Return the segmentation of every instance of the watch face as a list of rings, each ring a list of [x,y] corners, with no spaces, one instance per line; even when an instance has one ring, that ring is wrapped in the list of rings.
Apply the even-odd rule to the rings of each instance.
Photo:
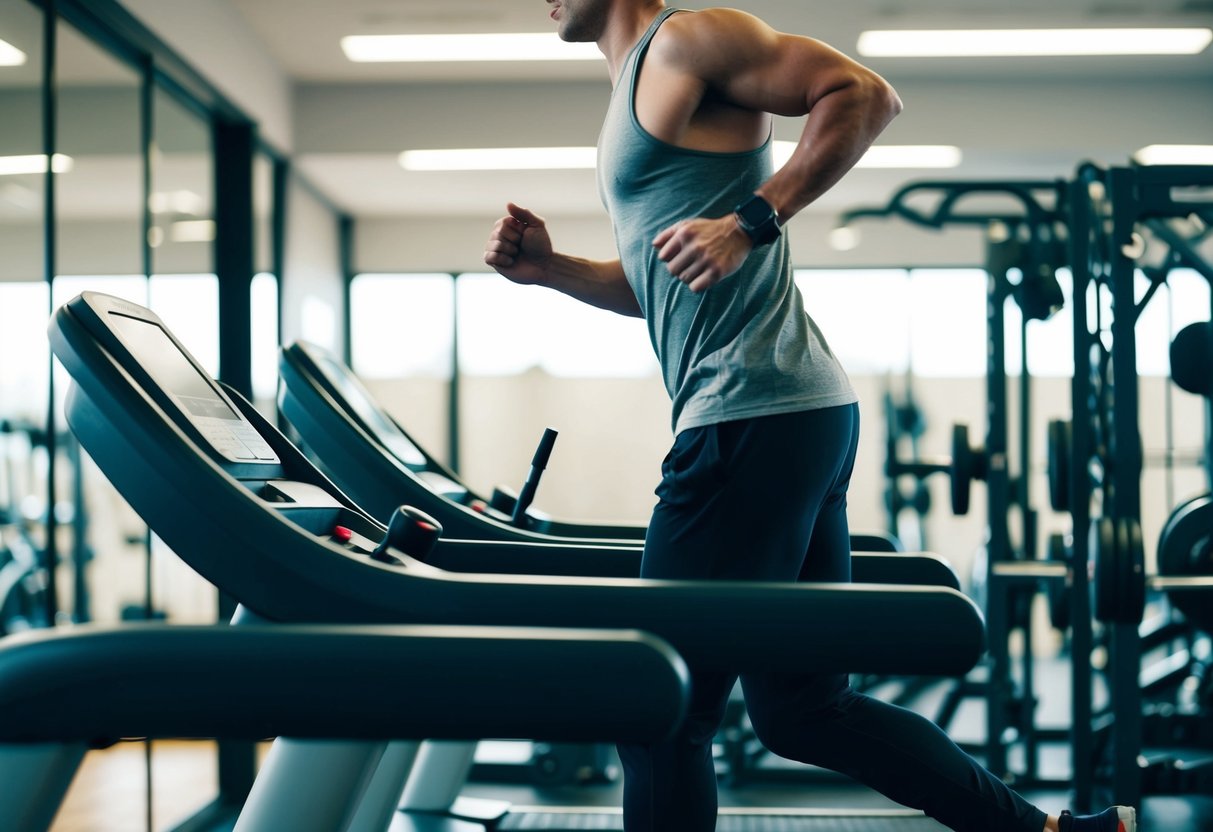
[[[773,241],[780,236],[780,226],[774,208],[759,195],[755,195],[738,205],[735,210],[739,223],[754,245],[764,245]]]
[[[739,206],[738,212],[746,222],[752,226],[757,226],[770,219],[774,213],[770,205],[760,197],[755,196],[747,200]]]

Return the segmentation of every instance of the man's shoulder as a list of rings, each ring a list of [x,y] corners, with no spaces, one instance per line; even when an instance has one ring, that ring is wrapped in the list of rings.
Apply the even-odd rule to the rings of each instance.
[[[677,9],[661,26],[660,33],[688,36],[727,36],[739,34],[743,35],[750,29],[764,25],[760,19],[748,12],[728,7],[713,7],[704,9],[696,10]]]
[[[684,10],[671,15],[662,25],[653,38],[651,50],[659,59],[687,68],[709,61],[725,58],[734,50],[742,49],[770,31],[761,20],[748,12],[726,7],[715,7],[699,10]]]

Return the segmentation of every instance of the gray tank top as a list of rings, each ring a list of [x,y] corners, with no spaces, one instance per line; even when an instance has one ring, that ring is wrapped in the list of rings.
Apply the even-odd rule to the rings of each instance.
[[[629,54],[613,94],[598,143],[598,185],[601,198],[611,218],[623,268],[643,312],[673,406],[673,431],[745,418],[844,405],[857,400],[848,378],[806,310],[792,276],[786,234],[770,245],[753,250],[739,271],[707,291],[696,295],[671,275],[651,243],[660,230],[687,218],[725,216],[772,175],[771,142],[744,153],[707,152],[680,148],[656,139],[639,125],[634,109],[635,85],[648,45],[661,24],[678,9],[665,9]]]

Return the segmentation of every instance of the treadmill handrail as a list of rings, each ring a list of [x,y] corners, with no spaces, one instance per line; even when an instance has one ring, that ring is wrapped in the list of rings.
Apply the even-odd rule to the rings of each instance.
[[[451,572],[478,572],[485,573],[634,578],[638,576],[642,550],[602,549],[590,541],[573,544],[531,544],[443,538],[425,559],[426,563]],[[951,564],[938,555],[927,552],[886,554],[882,553],[856,552],[851,555],[852,579],[854,583],[880,583],[961,588],[959,577]]]
[[[474,627],[130,624],[119,626],[86,625],[10,636],[0,646],[0,744],[75,742],[103,745],[125,738],[209,738],[255,740],[279,736],[325,739],[450,739],[513,738],[570,741],[654,741],[669,736],[685,712],[688,679],[685,664],[667,643],[638,632]]]

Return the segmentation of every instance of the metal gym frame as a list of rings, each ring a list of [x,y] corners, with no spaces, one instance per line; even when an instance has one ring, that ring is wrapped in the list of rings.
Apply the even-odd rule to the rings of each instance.
[[[987,420],[984,447],[969,448],[966,429],[954,428],[952,460],[932,463],[885,461],[889,476],[951,474],[954,511],[967,512],[969,482],[973,479],[986,480],[988,535],[984,568],[974,578],[986,588],[984,609],[990,634],[987,681],[964,680],[952,687],[936,718],[946,726],[965,697],[980,696],[986,701],[986,735],[982,750],[987,768],[1021,788],[1060,785],[1043,779],[1038,772],[1039,740],[1061,738],[1035,725],[1035,691],[1030,614],[1022,611],[1041,583],[1052,578],[1037,568],[1036,517],[1029,490],[1031,386],[1025,351],[1019,382],[1019,456],[1014,473],[1009,458],[1009,415],[1005,306],[1012,297],[1020,299],[1028,284],[1047,270],[1049,278],[1057,264],[1065,189],[1062,181],[915,181],[899,189],[885,206],[843,212],[838,223],[844,227],[859,219],[898,217],[915,225],[936,231],[955,226],[986,230],[987,316]],[[1019,686],[1014,683],[1009,638],[1013,629],[1025,631]],[[1012,771],[1005,742],[1009,730],[1024,747],[1023,770]],[[992,198],[1015,205],[1009,211],[966,210],[966,204]],[[1019,508],[1022,546],[1014,546],[1007,522],[1013,506]],[[1019,338],[1026,345],[1029,316],[1024,312]],[[1020,270],[1019,282],[1012,283],[1009,272]],[[924,196],[933,201],[930,208],[923,207]]]
[[[1139,681],[1142,659],[1141,619],[1148,590],[1184,589],[1177,581],[1146,576],[1140,535],[1143,456],[1140,422],[1135,330],[1140,315],[1153,296],[1153,288],[1138,301],[1134,284],[1142,249],[1138,226],[1146,223],[1171,247],[1171,257],[1202,274],[1213,286],[1213,270],[1188,244],[1160,223],[1210,209],[1207,194],[1213,187],[1213,166],[1116,167],[1105,170],[1087,163],[1069,185],[1071,263],[1074,276],[1074,374],[1072,386],[1074,413],[1070,451],[1070,508],[1074,527],[1070,590],[1074,623],[1090,622],[1088,565],[1094,563],[1097,614],[1103,619],[1108,643],[1111,731],[1108,770],[1113,801],[1138,806],[1143,795],[1143,769],[1138,761],[1143,747],[1143,699]],[[1075,766],[1075,806],[1083,812],[1095,804],[1095,766],[1096,747],[1089,658],[1093,644],[1089,625],[1080,644],[1077,629],[1072,644],[1073,663],[1089,671],[1075,676],[1073,737]],[[1110,520],[1117,533],[1112,545],[1098,531],[1101,522]],[[1120,575],[1109,593],[1106,578],[1113,569]],[[1088,288],[1093,287],[1097,308],[1088,310]],[[1106,314],[1097,300],[1103,294],[1111,300]],[[1108,599],[1106,614],[1099,610],[1101,597]],[[1206,196],[1188,196],[1202,189]]]

